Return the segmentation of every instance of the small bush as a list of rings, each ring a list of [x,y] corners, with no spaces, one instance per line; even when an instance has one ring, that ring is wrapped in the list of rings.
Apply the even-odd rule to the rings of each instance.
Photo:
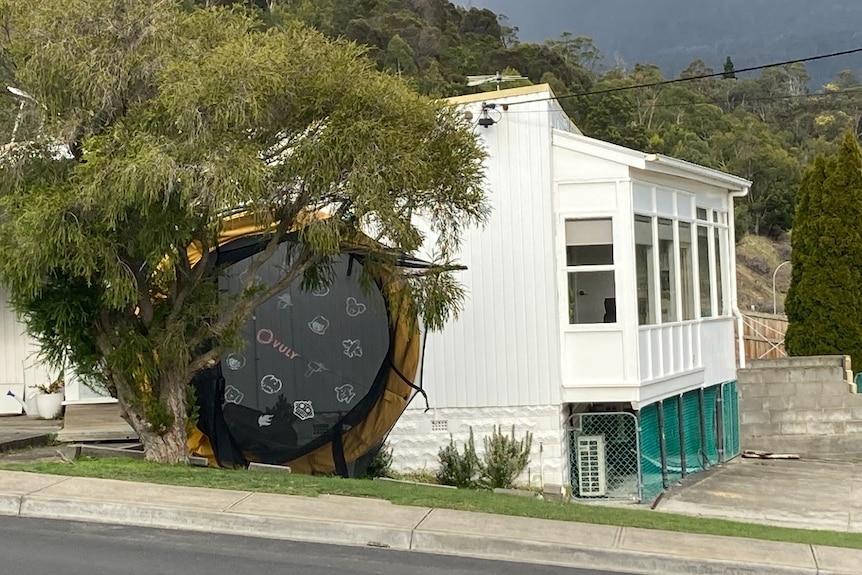
[[[523,471],[529,463],[532,440],[532,434],[528,431],[523,439],[515,440],[515,428],[513,424],[511,435],[505,435],[495,426],[492,435],[484,438],[484,444],[485,450],[481,467],[481,485],[488,488],[511,488],[515,480]]]
[[[381,477],[389,477],[391,474],[391,468],[393,461],[393,449],[387,444],[382,444],[374,454],[364,474],[364,478],[371,479]]]
[[[437,473],[437,478],[440,484],[455,486],[461,488],[475,488],[478,484],[478,479],[481,469],[480,461],[476,453],[473,432],[471,427],[469,439],[464,446],[463,454],[458,450],[453,437],[450,435],[450,443],[438,451],[438,458],[440,467]]]

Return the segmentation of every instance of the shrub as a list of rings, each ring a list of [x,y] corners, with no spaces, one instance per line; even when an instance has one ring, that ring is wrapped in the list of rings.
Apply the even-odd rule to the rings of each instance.
[[[382,444],[374,454],[364,473],[364,478],[371,479],[381,477],[389,477],[391,473],[391,468],[393,461],[393,449],[387,444]]]
[[[475,488],[478,484],[478,479],[481,469],[480,461],[476,453],[473,432],[471,427],[469,439],[464,446],[463,453],[459,451],[451,434],[449,444],[438,451],[438,458],[440,467],[437,473],[437,478],[440,484],[455,486],[461,488]]]
[[[497,426],[494,427],[492,435],[484,438],[484,444],[485,450],[481,467],[482,485],[489,488],[511,488],[515,480],[523,471],[529,463],[532,440],[532,434],[528,431],[523,439],[517,440],[515,436],[515,428],[513,424],[511,435],[503,434]]]

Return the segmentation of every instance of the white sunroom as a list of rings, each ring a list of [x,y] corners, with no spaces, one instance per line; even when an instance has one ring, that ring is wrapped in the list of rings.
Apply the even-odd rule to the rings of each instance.
[[[467,233],[460,258],[468,268],[461,277],[470,295],[461,316],[441,333],[428,336],[422,379],[431,400],[431,410],[409,409],[391,435],[397,465],[406,470],[432,467],[437,448],[450,438],[465,439],[471,428],[481,438],[495,425],[533,432],[533,455],[526,479],[533,483],[569,484],[576,497],[652,498],[676,477],[707,467],[738,452],[735,388],[737,358],[733,199],[748,193],[749,181],[673,158],[635,151],[584,136],[566,117],[547,86],[532,86],[453,99],[473,118],[491,118],[492,125],[476,128],[487,148],[486,177],[493,212],[486,227]]]

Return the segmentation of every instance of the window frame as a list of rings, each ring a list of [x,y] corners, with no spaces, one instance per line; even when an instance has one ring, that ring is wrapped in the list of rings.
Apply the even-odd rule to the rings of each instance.
[[[564,328],[571,330],[581,328],[596,329],[597,326],[616,326],[620,323],[619,314],[616,314],[613,322],[598,322],[580,323],[572,322],[572,303],[570,291],[570,274],[574,273],[609,272],[613,273],[613,298],[617,301],[619,291],[617,283],[617,269],[619,257],[617,246],[617,235],[615,226],[618,216],[614,214],[598,213],[585,215],[579,214],[561,214],[560,220],[563,228],[562,239],[562,287],[565,293],[562,317]],[[611,230],[612,264],[593,264],[569,265],[568,254],[568,241],[567,226],[569,222],[581,222],[584,221],[609,221]],[[596,245],[608,245],[606,244],[592,244]]]

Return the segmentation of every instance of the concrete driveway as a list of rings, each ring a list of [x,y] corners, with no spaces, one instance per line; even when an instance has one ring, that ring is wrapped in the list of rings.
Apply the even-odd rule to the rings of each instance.
[[[806,460],[766,460],[737,458],[729,463],[699,475],[691,476],[665,494],[657,509],[661,511],[790,527],[852,532],[862,532],[862,461],[846,462]]]

